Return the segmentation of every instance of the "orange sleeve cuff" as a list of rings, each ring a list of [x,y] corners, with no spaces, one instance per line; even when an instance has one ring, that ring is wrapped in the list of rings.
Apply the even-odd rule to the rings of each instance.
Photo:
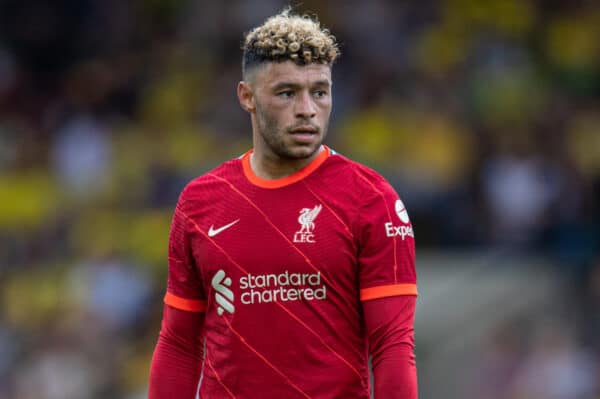
[[[168,305],[175,308],[186,311],[195,312],[205,312],[207,308],[207,303],[205,300],[189,299],[179,297],[169,292],[167,292],[164,298],[164,302]]]
[[[372,287],[363,289],[360,290],[360,300],[364,301],[386,297],[394,296],[409,295],[418,296],[418,293],[416,284],[392,284],[394,285],[389,285]]]

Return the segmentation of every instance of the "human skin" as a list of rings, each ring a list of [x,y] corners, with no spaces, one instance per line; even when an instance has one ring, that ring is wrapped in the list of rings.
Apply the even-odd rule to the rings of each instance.
[[[324,64],[311,64],[300,66],[291,61],[267,62],[254,67],[246,73],[246,79],[238,84],[237,92],[240,104],[251,116],[254,150],[251,160],[252,169],[260,178],[271,179],[285,177],[299,170],[311,162],[318,154],[327,131],[332,106],[331,85],[331,66]]]

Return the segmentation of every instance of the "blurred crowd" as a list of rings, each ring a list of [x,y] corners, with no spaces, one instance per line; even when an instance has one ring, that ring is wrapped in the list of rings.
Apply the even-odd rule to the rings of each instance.
[[[0,5],[0,399],[144,398],[149,364],[157,336],[166,281],[167,238],[172,212],[180,191],[189,180],[251,148],[249,117],[239,107],[234,89],[241,76],[241,35],[287,4],[281,1],[109,0],[1,0]],[[391,181],[408,206],[420,250],[502,248],[519,253],[539,253],[556,261],[573,290],[559,293],[569,304],[541,322],[507,326],[481,355],[481,366],[470,388],[474,398],[507,399],[578,399],[600,397],[600,84],[600,7],[596,1],[530,0],[313,1],[307,0],[297,10],[315,12],[341,43],[342,58],[334,67],[334,109],[327,143],[341,153],[377,169]]]

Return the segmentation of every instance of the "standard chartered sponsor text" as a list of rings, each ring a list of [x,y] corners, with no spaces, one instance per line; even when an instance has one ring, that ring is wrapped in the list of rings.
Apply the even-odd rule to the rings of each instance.
[[[283,302],[304,300],[309,301],[326,299],[326,286],[322,283],[320,272],[314,273],[290,273],[287,269],[283,273],[277,274],[264,274],[258,275],[248,274],[241,277],[239,281],[242,292],[239,298],[243,304],[251,304],[277,302]]]

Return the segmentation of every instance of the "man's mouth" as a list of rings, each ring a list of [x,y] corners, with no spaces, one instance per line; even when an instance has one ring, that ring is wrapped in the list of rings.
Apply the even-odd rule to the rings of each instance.
[[[298,143],[304,144],[308,144],[313,143],[315,139],[318,135],[319,130],[317,127],[310,125],[305,125],[301,126],[295,127],[288,132],[294,137],[294,140]]]
[[[318,128],[314,126],[310,125],[302,125],[304,126],[299,126],[292,129],[290,131],[291,134],[306,134],[310,135],[317,134],[318,132]]]

